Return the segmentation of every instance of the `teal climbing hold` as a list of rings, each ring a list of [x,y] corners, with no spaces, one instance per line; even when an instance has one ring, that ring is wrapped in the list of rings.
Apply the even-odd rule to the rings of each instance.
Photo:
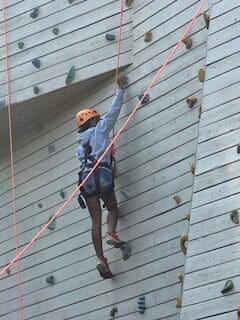
[[[227,280],[225,284],[223,290],[222,288],[221,293],[223,293],[223,294],[228,292],[232,290],[234,286],[232,280]]]
[[[22,42],[18,42],[18,47],[21,49],[23,49],[24,45],[24,43]]]
[[[41,62],[39,58],[34,58],[32,61],[33,66],[37,68],[38,70],[41,66]]]
[[[240,145],[238,145],[237,148],[237,153],[240,154]]]
[[[37,7],[30,13],[30,17],[34,19],[39,15],[39,8]]]
[[[55,28],[52,29],[53,34],[58,35],[59,33],[59,29],[55,27]]]
[[[40,93],[38,92],[40,91],[38,86],[34,86],[33,89],[34,93],[36,94]]]
[[[1,110],[5,109],[6,105],[6,101],[4,100],[0,100],[0,110]]]
[[[66,85],[70,85],[73,81],[75,77],[76,71],[75,66],[72,66],[70,69],[66,78]]]
[[[53,220],[48,226],[47,228],[52,231],[55,230],[56,226],[56,220]],[[48,222],[52,219],[52,216],[50,216]]]
[[[48,277],[47,275],[46,282],[49,284],[54,284],[55,283],[55,279],[53,275],[49,275]]]
[[[106,40],[110,41],[114,41],[116,38],[116,36],[114,34],[108,33],[105,35]]]
[[[49,145],[48,148],[48,153],[51,154],[56,151],[55,147],[53,145]]]
[[[145,304],[145,296],[143,295],[138,298],[138,303],[137,301],[139,312],[140,314],[144,314],[145,312],[146,307]]]
[[[111,309],[110,314],[111,317],[115,317],[116,313],[118,312],[118,308],[115,307]]]

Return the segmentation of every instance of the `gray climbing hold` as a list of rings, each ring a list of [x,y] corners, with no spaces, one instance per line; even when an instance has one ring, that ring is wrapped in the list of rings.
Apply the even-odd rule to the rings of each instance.
[[[52,231],[55,230],[56,226],[56,219],[54,219],[47,227],[48,229]],[[52,216],[50,216],[48,222],[52,219]]]
[[[176,200],[177,205],[180,204],[181,200],[181,199],[179,195],[175,195],[174,198],[175,202]]]
[[[73,0],[68,0],[68,3],[71,4],[75,1]]]
[[[119,308],[115,307],[111,309],[110,314],[111,317],[115,317],[115,316],[118,311],[118,309]]]
[[[53,145],[49,145],[48,148],[48,153],[51,154],[56,151],[55,147]]]
[[[66,197],[66,193],[62,190],[61,189],[59,193],[60,195],[63,199]]]
[[[42,203],[38,203],[38,207],[41,208],[43,207]]]
[[[38,92],[40,91],[38,86],[34,86],[33,89],[34,93],[36,94],[40,93]]]
[[[8,268],[7,267],[6,272],[9,276],[11,274],[11,270],[12,269]]]
[[[203,17],[205,21],[206,27],[208,29],[209,29],[210,21],[210,17],[209,13],[205,12],[204,11]]]
[[[39,58],[34,58],[32,61],[33,66],[37,68],[38,70],[41,66],[41,62]]]
[[[240,220],[239,222],[239,214],[237,210],[235,210],[231,212],[230,217],[232,221],[236,224],[239,224]]]
[[[140,314],[144,314],[145,312],[146,307],[145,304],[145,296],[143,295],[139,297],[137,302],[139,311]]]
[[[144,93],[143,93],[137,97],[139,98],[137,99],[141,100],[143,98],[143,99],[141,102],[142,106],[147,104],[148,102],[149,104],[150,99],[150,95],[148,94],[146,94],[144,98],[143,97],[144,95]]]
[[[191,108],[197,103],[197,99],[195,98],[187,98],[186,101],[188,105],[189,108]]]
[[[105,35],[106,40],[110,41],[114,41],[116,38],[116,36],[114,34],[108,33]]]
[[[53,275],[49,275],[48,277],[47,275],[46,282],[49,284],[54,284],[55,283],[55,279]]]
[[[39,7],[37,7],[30,13],[30,17],[34,19],[39,15]]]
[[[69,71],[65,81],[66,83],[66,85],[70,85],[73,81],[75,77],[76,71],[75,66],[72,66]]]
[[[4,100],[0,100],[0,110],[1,110],[5,109],[6,105],[6,101]]]
[[[59,33],[59,29],[55,27],[55,28],[52,29],[53,34],[58,35]]]
[[[223,293],[223,294],[228,292],[232,290],[234,286],[233,282],[231,281],[233,280],[227,280],[225,284],[223,290],[222,288],[221,293]]]
[[[122,250],[123,258],[124,261],[128,260],[131,256],[132,250],[131,246],[129,244],[125,243],[121,245],[120,248]]]
[[[237,148],[237,153],[240,154],[240,145],[238,145]]]
[[[18,42],[18,45],[19,49],[23,49],[24,45],[24,43],[22,42]]]

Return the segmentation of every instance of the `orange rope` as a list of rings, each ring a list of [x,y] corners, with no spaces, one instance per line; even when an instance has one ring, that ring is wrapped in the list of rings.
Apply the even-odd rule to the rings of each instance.
[[[11,105],[11,95],[10,74],[9,70],[8,49],[8,39],[6,21],[6,0],[3,0],[3,22],[4,36],[5,44],[4,48],[5,54],[6,74],[7,92],[7,105],[8,115],[9,137],[10,158],[11,174],[11,179],[12,199],[13,221],[15,238],[15,242],[16,256],[19,252],[19,237],[17,228],[16,209],[16,204],[15,181],[14,167],[13,144],[12,124]],[[18,258],[16,259],[17,265],[16,263],[17,273],[17,286],[18,296],[19,312],[19,316],[20,320],[24,319],[23,318],[22,292],[21,286],[20,265]]]
[[[201,0],[201,1],[192,19],[174,47],[162,66],[158,71],[149,85],[146,90],[142,97],[138,102],[131,113],[117,133],[112,141],[98,160],[94,166],[89,173],[82,182],[72,193],[69,197],[60,207],[49,221],[48,223],[44,225],[28,244],[13,258],[9,264],[0,271],[0,276],[2,276],[5,271],[19,259],[40,236],[55,219],[59,216],[62,211],[79,191],[79,190],[85,183],[90,177],[93,173],[102,160],[109,151],[119,136],[125,129],[137,111],[146,95],[148,94],[151,89],[156,83],[159,78],[169,63],[172,59],[180,45],[182,41],[186,36],[200,13],[204,5],[207,0]]]

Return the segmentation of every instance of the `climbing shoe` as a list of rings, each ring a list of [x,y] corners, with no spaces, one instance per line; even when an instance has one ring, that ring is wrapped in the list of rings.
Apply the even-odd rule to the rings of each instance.
[[[115,247],[116,248],[120,248],[125,242],[119,239],[117,235],[115,234],[117,233],[107,233],[106,236],[106,241],[108,245],[111,245]]]
[[[96,268],[98,271],[101,277],[105,279],[109,279],[113,277],[113,275],[110,270],[108,265],[107,260],[105,257],[101,257],[103,258],[98,258],[97,261]]]

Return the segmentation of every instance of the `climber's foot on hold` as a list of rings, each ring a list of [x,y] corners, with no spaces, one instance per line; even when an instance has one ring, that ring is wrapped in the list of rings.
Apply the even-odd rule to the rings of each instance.
[[[121,246],[125,244],[125,242],[119,239],[117,235],[115,234],[117,233],[112,232],[108,232],[106,235],[106,240],[107,244],[115,247],[116,248],[121,248]]]
[[[102,258],[98,258],[97,261],[96,268],[101,276],[101,277],[105,279],[109,279],[113,277],[113,275],[110,270],[108,265],[107,260],[105,257],[100,257]]]

